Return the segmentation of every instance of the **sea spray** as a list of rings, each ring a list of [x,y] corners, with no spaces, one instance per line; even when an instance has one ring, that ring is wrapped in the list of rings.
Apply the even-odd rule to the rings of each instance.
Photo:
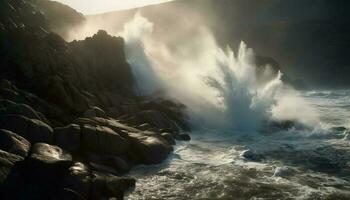
[[[153,28],[153,24],[146,19],[142,17],[138,12],[134,18],[132,22],[125,24],[124,31],[121,35],[122,35],[126,43],[126,53],[128,62],[131,64],[133,73],[136,78],[136,85],[135,89],[137,94],[142,95],[150,95],[154,93],[159,83],[157,83],[158,78],[156,73],[155,73],[145,47],[146,43],[152,32]]]
[[[227,128],[244,131],[253,131],[259,129],[263,122],[272,120],[277,121],[291,120],[303,123],[313,123],[317,118],[315,114],[290,86],[284,85],[281,80],[283,74],[279,72],[271,77],[271,70],[267,66],[263,74],[271,79],[263,82],[258,81],[257,67],[255,63],[255,56],[253,50],[247,47],[245,43],[241,41],[236,57],[230,47],[225,51],[220,48],[211,32],[205,27],[198,27],[197,35],[190,40],[172,35],[172,41],[177,40],[176,46],[169,47],[166,43],[152,35],[154,24],[137,12],[132,21],[126,24],[121,35],[125,38],[126,44],[127,56],[137,81],[137,90],[140,95],[151,94],[160,90],[164,96],[179,101],[187,106],[194,125],[203,125],[210,128]],[[294,109],[301,109],[308,114],[304,115]]]

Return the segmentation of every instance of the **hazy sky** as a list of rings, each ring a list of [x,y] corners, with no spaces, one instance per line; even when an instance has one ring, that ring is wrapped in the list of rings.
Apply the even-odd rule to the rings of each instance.
[[[66,4],[84,14],[93,14],[107,12],[109,11],[125,9],[138,7],[147,5],[161,3],[166,2],[172,0],[82,0],[55,0]]]

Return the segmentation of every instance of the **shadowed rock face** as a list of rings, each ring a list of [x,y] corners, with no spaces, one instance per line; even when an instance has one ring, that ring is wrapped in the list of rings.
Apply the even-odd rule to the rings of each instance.
[[[30,148],[30,144],[27,140],[20,136],[10,131],[2,129],[0,129],[0,149],[4,150],[10,153],[11,153],[24,157],[26,157]]]
[[[182,129],[189,129],[183,105],[160,99],[153,100],[149,97],[138,97],[133,94],[133,78],[130,67],[125,58],[123,38],[110,36],[104,31],[100,31],[90,38],[80,41],[66,42],[58,35],[51,32],[60,20],[54,22],[52,17],[61,14],[62,19],[78,15],[72,9],[61,6],[46,8],[50,15],[38,11],[32,3],[38,2],[50,5],[50,1],[5,0],[0,2],[0,163],[0,195],[14,199],[106,199],[113,198],[122,199],[125,191],[135,186],[135,179],[119,176],[126,173],[136,164],[157,164],[163,161],[172,150],[171,144],[175,144],[174,138],[181,134]]]

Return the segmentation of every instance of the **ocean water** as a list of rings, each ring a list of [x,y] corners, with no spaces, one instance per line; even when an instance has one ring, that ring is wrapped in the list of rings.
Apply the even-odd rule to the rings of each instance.
[[[192,138],[191,142],[178,142],[174,151],[166,161],[159,165],[149,166],[141,166],[134,168],[129,175],[137,178],[136,188],[126,195],[126,199],[136,200],[143,199],[172,199],[176,200],[189,199],[335,199],[350,199],[350,132],[337,127],[350,127],[350,90],[341,90],[337,91],[316,91],[302,92],[298,95],[315,108],[320,119],[319,125],[315,127],[273,132],[219,130],[205,129],[196,130],[191,133]]]

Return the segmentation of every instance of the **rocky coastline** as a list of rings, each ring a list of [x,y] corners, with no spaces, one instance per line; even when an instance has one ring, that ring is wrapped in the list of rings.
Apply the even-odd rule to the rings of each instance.
[[[134,94],[134,78],[125,57],[123,38],[112,36],[101,30],[93,36],[81,41],[66,42],[57,34],[51,31],[49,19],[32,2],[24,0],[5,0],[0,3],[0,53],[1,57],[0,88],[0,191],[4,199],[122,199],[125,191],[135,186],[135,179],[125,176],[133,166],[142,164],[147,165],[162,163],[172,151],[177,140],[190,140],[190,136],[186,133],[190,130],[185,105],[158,97],[138,96]]]

